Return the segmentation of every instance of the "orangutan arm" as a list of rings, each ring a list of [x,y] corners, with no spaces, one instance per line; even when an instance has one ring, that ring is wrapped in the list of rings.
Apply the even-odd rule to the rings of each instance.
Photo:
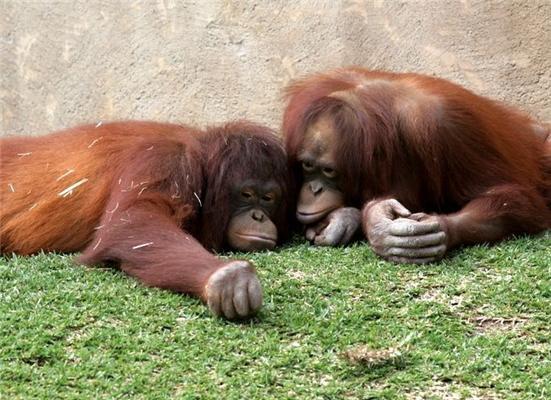
[[[189,234],[183,231],[180,226],[186,210],[178,209],[168,196],[157,193],[151,193],[127,204],[121,199],[111,201],[91,242],[80,257],[79,262],[86,264],[113,262],[119,265],[120,269],[149,286],[157,287],[187,294],[198,297],[207,304],[213,313],[229,319],[248,316],[257,312],[262,302],[262,290],[254,269],[251,264],[245,261],[225,261],[217,258],[206,250]]]
[[[496,241],[516,232],[535,233],[551,227],[551,214],[539,192],[518,185],[508,184],[494,187],[465,205],[459,212],[445,215],[431,215],[423,213],[412,214],[395,199],[373,200],[367,203],[362,212],[362,227],[375,252],[382,257],[391,261],[403,263],[425,263],[438,261],[451,249],[462,245]]]

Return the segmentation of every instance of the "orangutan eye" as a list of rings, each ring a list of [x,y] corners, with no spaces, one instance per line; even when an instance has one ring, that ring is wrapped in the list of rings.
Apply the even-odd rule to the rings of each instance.
[[[268,194],[263,195],[261,199],[266,202],[270,202],[274,201],[274,195],[272,193],[268,193]]]
[[[314,168],[314,164],[312,162],[308,161],[303,161],[302,164],[303,169],[308,172],[312,171]]]
[[[326,177],[331,178],[335,178],[337,174],[337,172],[332,168],[328,167],[324,167],[323,169],[322,167],[322,172]]]
[[[253,193],[249,190],[245,190],[241,191],[241,196],[245,199],[251,199],[253,197]]]

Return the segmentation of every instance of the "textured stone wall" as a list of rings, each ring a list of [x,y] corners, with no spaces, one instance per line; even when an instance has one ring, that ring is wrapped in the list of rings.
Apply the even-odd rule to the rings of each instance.
[[[439,1],[359,0],[232,1],[214,0],[102,1],[0,0],[0,134],[14,133],[37,134],[84,122],[118,119],[154,119],[203,125],[240,117],[251,118],[278,128],[282,109],[281,88],[292,79],[306,73],[351,64],[398,71],[416,71],[448,78],[480,93],[517,105],[544,120],[551,120],[551,0],[492,1],[486,0]]]

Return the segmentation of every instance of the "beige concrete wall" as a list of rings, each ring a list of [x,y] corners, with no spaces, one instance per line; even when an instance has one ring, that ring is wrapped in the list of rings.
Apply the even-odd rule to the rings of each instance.
[[[271,0],[228,1],[216,0],[101,1],[0,0],[0,133],[40,133],[84,122],[133,118],[205,124],[241,117],[256,119],[277,129],[281,113],[280,89],[291,79],[305,73],[350,64],[400,71],[416,71],[448,78],[480,93],[510,102],[545,120],[551,120],[551,0],[501,1],[469,0],[455,1]]]

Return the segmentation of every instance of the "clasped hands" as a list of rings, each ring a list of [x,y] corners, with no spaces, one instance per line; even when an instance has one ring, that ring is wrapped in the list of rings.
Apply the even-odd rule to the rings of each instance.
[[[445,222],[442,216],[419,213],[412,213],[396,199],[384,199],[380,200],[372,200],[363,207],[362,211],[352,207],[344,207],[333,210],[321,221],[306,228],[306,238],[319,246],[336,246],[348,244],[361,226],[365,235],[376,254],[390,261],[401,263],[412,263],[419,264],[437,261],[443,257],[448,249],[448,236]]]

